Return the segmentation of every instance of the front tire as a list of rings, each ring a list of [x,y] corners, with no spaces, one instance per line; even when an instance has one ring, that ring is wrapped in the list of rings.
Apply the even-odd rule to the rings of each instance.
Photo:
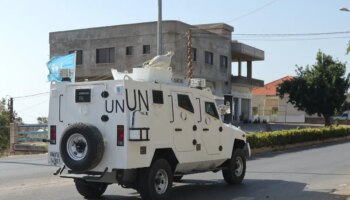
[[[151,167],[141,172],[139,179],[139,184],[138,189],[142,199],[147,200],[164,200],[169,198],[173,181],[173,176],[171,167],[169,163],[164,159],[157,159],[151,166]]]
[[[83,196],[88,199],[93,198],[100,198],[102,194],[106,191],[108,185],[106,183],[92,182],[88,182],[80,179],[76,179],[74,180],[77,191]]]
[[[240,184],[243,180],[245,175],[246,167],[246,160],[245,155],[242,149],[235,149],[230,160],[228,160],[227,165],[227,169],[222,170],[223,176],[225,181],[229,184]]]

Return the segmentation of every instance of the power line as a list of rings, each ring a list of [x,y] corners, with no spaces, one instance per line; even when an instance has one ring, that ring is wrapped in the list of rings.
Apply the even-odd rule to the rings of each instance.
[[[315,37],[307,36],[294,38],[298,36],[291,37],[293,38],[285,37],[275,37],[277,38],[271,37],[257,37],[259,36],[251,37],[236,37],[232,38],[241,41],[290,41],[309,40],[320,40],[339,39],[350,39],[350,35],[348,36],[338,36],[320,37]],[[205,33],[194,33],[197,35],[204,35],[200,37],[202,38],[206,38],[210,39],[217,36],[211,34]]]
[[[13,97],[13,99],[25,98],[37,96],[47,94],[50,92],[40,92],[42,93],[30,94],[32,95],[21,96]]]
[[[45,99],[45,100],[38,103],[34,105],[30,106],[16,112],[23,112],[34,108],[38,106],[47,102],[48,100],[49,99]]]
[[[350,39],[350,35],[349,37],[332,37],[316,38],[297,38],[281,39],[262,39],[254,38],[250,39],[250,38],[244,39],[240,39],[238,40],[245,41],[277,41],[275,42],[282,41],[299,41],[316,40],[322,40],[339,39]]]
[[[346,34],[350,34],[350,31],[343,31],[341,32],[330,32],[312,33],[284,33],[278,34],[274,33],[264,34],[231,34],[234,36],[243,36],[252,37],[250,36],[259,37],[283,37],[300,36],[314,36],[331,35],[337,35]]]
[[[249,12],[235,18],[231,20],[227,21],[228,22],[232,22],[243,18],[253,14],[259,11],[272,4],[276,2],[278,0],[273,0],[269,2],[268,3],[261,6]]]

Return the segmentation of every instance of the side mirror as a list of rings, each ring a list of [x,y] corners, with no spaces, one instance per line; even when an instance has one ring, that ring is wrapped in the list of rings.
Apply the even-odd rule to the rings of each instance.
[[[230,114],[231,113],[230,110],[230,106],[229,105],[225,105],[221,104],[223,105],[219,105],[217,109],[218,109],[218,112],[222,115],[226,114]]]

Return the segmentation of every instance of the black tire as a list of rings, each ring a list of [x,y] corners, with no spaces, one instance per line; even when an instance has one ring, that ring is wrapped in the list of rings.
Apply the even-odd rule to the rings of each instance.
[[[227,165],[227,169],[222,170],[222,173],[225,181],[229,184],[240,184],[243,180],[245,175],[246,167],[246,160],[245,155],[242,149],[235,149],[230,160],[228,160]]]
[[[168,162],[164,159],[157,159],[151,166],[151,167],[146,169],[141,172],[138,182],[138,190],[143,200],[164,200],[169,198],[173,181],[172,169]],[[164,174],[166,174],[167,178],[167,182],[161,179],[164,178]],[[162,186],[158,186],[160,185],[164,185],[164,187]]]
[[[176,182],[180,182],[182,180],[183,176],[184,175],[176,175],[178,176],[173,176],[173,181]]]
[[[94,168],[101,160],[103,156],[104,150],[104,145],[103,138],[101,134],[97,128],[91,125],[81,123],[77,123],[67,127],[63,134],[60,145],[60,151],[61,157],[65,165],[69,168],[75,171],[87,171]]]
[[[92,182],[88,182],[80,179],[76,179],[74,180],[76,188],[79,193],[86,198],[90,199],[91,198],[100,198],[106,190],[108,185],[106,183]]]

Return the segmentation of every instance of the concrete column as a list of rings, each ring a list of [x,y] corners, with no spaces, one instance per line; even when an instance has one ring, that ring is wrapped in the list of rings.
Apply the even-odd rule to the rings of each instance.
[[[253,120],[252,111],[252,99],[249,99],[249,112],[248,116],[249,114],[248,118],[249,120]]]
[[[17,134],[18,128],[16,123],[10,123],[10,147],[9,152],[10,154],[14,154],[14,145],[17,141]]]
[[[238,76],[241,76],[242,69],[240,68],[242,67],[241,64],[241,60],[238,60]]]
[[[239,122],[242,114],[242,99],[240,98],[238,98],[238,107],[237,105],[238,111],[238,120]]]
[[[252,77],[252,61],[247,61],[247,77],[251,79]]]

